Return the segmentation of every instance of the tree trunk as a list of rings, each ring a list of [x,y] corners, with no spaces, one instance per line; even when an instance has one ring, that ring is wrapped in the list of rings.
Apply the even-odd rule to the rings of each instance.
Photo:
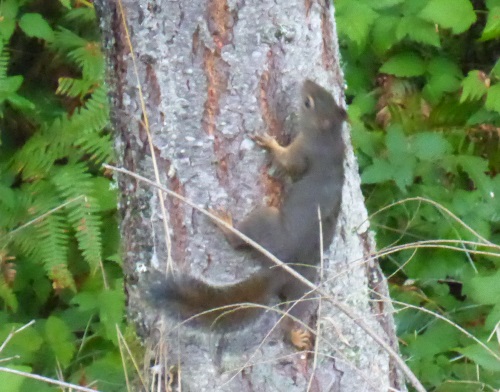
[[[343,106],[343,76],[339,64],[338,44],[333,17],[333,7],[329,2],[310,0],[284,0],[251,2],[242,0],[168,1],[124,0],[119,2],[101,0],[95,2],[100,14],[106,52],[109,60],[112,113],[119,164],[129,170],[159,182],[200,206],[227,209],[238,220],[259,204],[277,204],[281,184],[271,176],[264,152],[252,142],[250,136],[267,131],[282,141],[288,140],[293,131],[302,82],[308,77],[330,91]],[[255,269],[247,254],[231,249],[215,226],[202,214],[180,201],[164,196],[165,214],[157,189],[128,176],[120,175],[122,232],[129,315],[146,339],[167,344],[166,367],[177,364],[184,391],[305,391],[308,387],[314,391],[372,391],[405,390],[401,375],[392,358],[354,322],[327,301],[323,301],[318,319],[320,333],[316,360],[297,351],[284,341],[282,331],[277,327],[268,335],[277,316],[264,317],[238,331],[222,335],[199,328],[179,326],[149,306],[145,293],[151,275],[166,273],[169,256],[178,272],[203,277],[209,282],[228,283],[243,279]],[[346,174],[341,211],[334,240],[324,257],[323,286],[335,300],[353,308],[368,326],[397,350],[390,304],[370,301],[373,291],[387,297],[387,287],[377,264],[369,258],[376,250],[369,230],[357,168],[346,125],[344,132],[347,149],[345,165]],[[166,236],[165,217],[169,228]]]

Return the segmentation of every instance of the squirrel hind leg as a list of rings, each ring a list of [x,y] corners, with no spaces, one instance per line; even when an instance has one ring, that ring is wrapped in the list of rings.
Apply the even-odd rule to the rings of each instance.
[[[282,327],[291,343],[299,350],[311,350],[313,343],[313,336],[307,327],[306,323],[310,320],[312,315],[316,308],[317,302],[313,300],[314,294],[307,294],[310,289],[298,281],[287,283],[281,290],[281,294],[289,303],[287,313],[292,317],[286,317],[283,321]],[[312,272],[302,274],[307,278],[310,279],[314,273]]]
[[[276,253],[283,242],[283,226],[280,218],[280,214],[278,209],[274,207],[258,207],[251,212],[243,221],[236,225],[233,225],[232,217],[230,213],[222,210],[210,210],[210,212],[229,225],[265,248],[272,253],[278,256]],[[216,223],[217,227],[222,231],[230,245],[236,249],[242,247],[248,247],[249,245],[245,240],[222,224]]]
[[[279,250],[283,247],[284,229],[278,208],[266,206],[267,207],[259,207],[255,209],[241,222],[236,227],[238,230],[256,242],[270,252],[279,257]]]

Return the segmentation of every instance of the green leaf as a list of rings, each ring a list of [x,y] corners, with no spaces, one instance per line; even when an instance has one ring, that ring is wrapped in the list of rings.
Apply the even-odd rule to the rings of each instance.
[[[1,39],[5,42],[9,41],[15,29],[16,23],[15,19],[17,15],[19,5],[17,0],[5,0],[0,2],[0,33]]]
[[[388,149],[389,155],[389,160],[394,163],[403,161],[407,159],[408,144],[407,139],[401,127],[396,125],[394,125],[389,127],[387,131],[386,140],[386,144]]]
[[[397,29],[397,37],[399,41],[406,37],[410,40],[424,44],[440,47],[440,40],[439,35],[434,25],[415,16],[411,15],[399,18],[399,23]]]
[[[487,96],[485,104],[485,107],[490,110],[496,111],[496,112],[500,113],[500,84],[495,84],[490,87],[487,92]]]
[[[485,3],[487,8],[490,9],[491,9],[495,7],[500,7],[500,0],[486,0]]]
[[[477,303],[485,305],[496,305],[500,304],[500,271],[496,271],[496,273],[490,276],[478,276],[471,278],[469,282],[464,282],[463,291]]]
[[[500,6],[491,8],[488,14],[486,25],[480,38],[481,41],[485,41],[497,38],[500,36]]]
[[[463,348],[457,348],[456,350],[464,355],[486,370],[496,372],[500,372],[500,361],[494,357],[481,346],[478,344],[474,344]],[[493,344],[489,343],[491,344],[487,344],[493,351],[500,355],[500,351],[498,349],[498,345]]]
[[[98,309],[99,303],[97,296],[97,294],[85,291],[86,292],[81,292],[75,295],[74,296],[71,301],[71,304],[77,304],[82,311],[93,311]]]
[[[388,150],[388,157],[392,167],[392,178],[396,183],[402,192],[406,192],[406,188],[413,183],[414,171],[416,163],[415,157],[409,153],[409,147],[407,139],[401,127],[393,125],[387,130],[386,143]]]
[[[7,97],[9,93],[10,94],[15,92],[19,89],[23,82],[24,78],[20,75],[19,75],[8,77],[4,79],[3,78],[0,84],[0,97]]]
[[[92,180],[93,188],[93,195],[97,201],[99,205],[98,211],[110,211],[116,209],[117,201],[117,194],[116,189],[112,187],[112,182],[108,179],[103,177],[99,177]]]
[[[489,195],[492,190],[492,186],[490,178],[485,174],[488,170],[488,161],[481,157],[466,155],[459,155],[455,157],[456,163],[461,166],[462,170],[465,171],[474,182],[475,186],[482,191],[484,195]]]
[[[73,8],[71,6],[71,0],[59,0],[59,1],[65,8],[69,9]]]
[[[349,0],[336,3],[336,9],[337,27],[339,31],[339,35],[346,37],[358,45],[359,48],[364,48],[366,44],[370,30],[378,15],[370,6],[354,1]]]
[[[437,322],[432,325],[421,335],[416,335],[413,339],[409,339],[408,343],[412,353],[417,358],[428,358],[440,353],[445,352],[458,344],[458,330],[449,324],[442,322]]]
[[[365,169],[361,175],[361,179],[363,184],[379,183],[391,180],[394,168],[388,161],[376,158],[375,158],[372,165],[365,168]]]
[[[485,322],[485,327],[489,330],[493,330],[497,328],[497,324],[500,319],[500,300],[493,308],[489,314]]]
[[[425,71],[425,64],[422,58],[416,54],[412,52],[403,52],[405,53],[400,53],[392,57],[384,63],[380,69],[380,72],[390,74],[401,77],[411,77],[423,75]]]
[[[408,157],[410,158],[400,163],[395,169],[393,174],[393,178],[396,184],[402,192],[406,192],[407,188],[413,183],[414,175],[414,171],[416,163],[414,157]]]
[[[11,94],[7,99],[8,102],[16,108],[20,110],[34,110],[36,106],[35,105],[34,103],[27,99],[17,94]]]
[[[3,301],[4,307],[9,308],[14,312],[17,312],[18,307],[18,303],[17,298],[9,284],[1,274],[0,276],[0,299]],[[6,270],[11,267],[5,266],[1,266]]]
[[[457,64],[443,57],[435,56],[429,63],[427,67],[427,71],[429,74],[429,78],[424,90],[425,97],[432,103],[438,103],[442,98],[444,93],[455,92],[460,88],[460,81],[462,80],[463,76],[461,71]]]
[[[1,2],[0,3],[0,16],[2,20],[7,19],[13,20],[17,16],[19,4],[19,2],[15,0],[5,0]]]
[[[499,78],[500,78],[500,60],[497,60],[497,61],[494,65],[491,71],[491,75],[496,77]]]
[[[27,36],[39,38],[49,42],[53,41],[54,37],[54,33],[48,22],[38,13],[25,13],[21,18],[19,22],[19,27],[24,31]]]
[[[115,352],[108,352],[101,358],[92,361],[84,370],[82,374],[85,378],[96,381],[96,387],[101,391],[121,392],[127,390],[126,381],[124,376],[125,372],[123,366],[122,358]]]
[[[458,34],[467,30],[476,20],[476,16],[471,3],[469,0],[430,0],[423,10],[421,12],[419,16],[424,19],[437,24],[444,28],[450,28],[454,34]]]
[[[401,18],[395,16],[389,15],[382,15],[376,19],[375,23],[372,30],[372,41],[374,48],[378,53],[383,54],[399,41],[396,35],[396,28]]]
[[[23,384],[27,378],[25,376],[4,372],[0,372],[0,384],[2,387],[2,392],[20,392]],[[11,369],[27,373],[31,373],[31,367],[25,366],[21,366],[9,365],[7,364],[6,366]]]
[[[452,149],[451,144],[444,138],[442,134],[431,132],[421,132],[423,133],[416,134],[413,139],[411,144],[411,148],[417,158],[427,161],[436,161],[442,158],[445,154],[449,153]]]
[[[375,2],[372,0],[357,0],[361,3],[363,3],[369,6],[373,9],[379,10],[392,7],[399,4],[403,3],[405,0],[379,0]]]
[[[460,99],[460,104],[467,100],[478,100],[482,98],[486,94],[488,90],[485,82],[486,77],[483,72],[475,70],[469,72],[462,82],[462,93]]]
[[[50,316],[45,323],[45,333],[47,342],[55,357],[64,367],[68,366],[75,352],[74,337],[68,326],[59,318],[54,316]]]
[[[15,29],[16,25],[15,21],[13,20],[8,19],[4,18],[5,19],[0,19],[0,37],[2,41],[7,42],[9,41]]]
[[[116,329],[116,325],[120,326],[124,318],[124,312],[125,300],[122,286],[118,284],[118,288],[114,290],[106,290],[99,294],[100,319],[105,328],[107,338],[116,343],[117,342]]]
[[[2,351],[2,357],[8,357],[16,355],[20,356],[21,362],[25,364],[32,362],[35,357],[37,352],[42,345],[43,339],[38,332],[33,326],[30,326],[15,335],[8,343]],[[10,323],[2,326],[0,330],[0,341],[4,342],[10,332],[24,326],[19,323]]]

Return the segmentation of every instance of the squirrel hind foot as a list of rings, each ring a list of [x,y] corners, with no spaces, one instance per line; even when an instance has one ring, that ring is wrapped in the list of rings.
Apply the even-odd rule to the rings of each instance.
[[[301,328],[295,328],[290,331],[290,340],[293,345],[298,349],[302,351],[308,351],[312,350],[313,346],[313,339],[312,335],[308,330]]]

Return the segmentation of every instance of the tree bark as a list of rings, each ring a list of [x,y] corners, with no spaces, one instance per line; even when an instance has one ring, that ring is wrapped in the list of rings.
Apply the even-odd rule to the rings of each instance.
[[[113,125],[116,130],[116,147],[120,165],[147,178],[155,179],[153,156],[158,168],[158,181],[200,206],[227,209],[238,220],[258,205],[278,203],[281,184],[270,175],[265,155],[251,140],[250,136],[266,131],[285,142],[293,132],[301,85],[306,77],[329,89],[343,105],[343,77],[339,62],[338,43],[333,17],[333,7],[329,2],[310,0],[284,0],[251,2],[242,0],[170,1],[124,0],[120,2],[100,0],[95,2],[100,15],[105,49],[109,62]],[[129,315],[146,339],[167,344],[167,365],[179,365],[183,391],[305,391],[309,387],[313,391],[371,391],[404,390],[401,373],[395,366],[393,359],[354,322],[328,302],[323,300],[318,320],[320,327],[317,361],[298,352],[286,343],[279,328],[271,329],[278,316],[270,314],[236,332],[221,335],[198,328],[176,327],[174,322],[150,307],[145,294],[150,276],[165,273],[169,254],[177,271],[198,276],[217,284],[234,282],[246,278],[255,268],[247,254],[232,250],[214,225],[200,213],[178,200],[164,197],[171,244],[169,249],[160,198],[156,189],[131,177],[118,176],[122,196],[120,209]],[[324,257],[323,286],[335,300],[352,307],[368,326],[397,350],[390,303],[370,301],[374,292],[387,297],[387,286],[376,262],[369,257],[375,253],[375,244],[369,230],[357,167],[346,126],[344,132],[347,149],[345,165],[346,174],[341,211],[334,240]],[[141,93],[144,98],[145,114],[141,102]]]

